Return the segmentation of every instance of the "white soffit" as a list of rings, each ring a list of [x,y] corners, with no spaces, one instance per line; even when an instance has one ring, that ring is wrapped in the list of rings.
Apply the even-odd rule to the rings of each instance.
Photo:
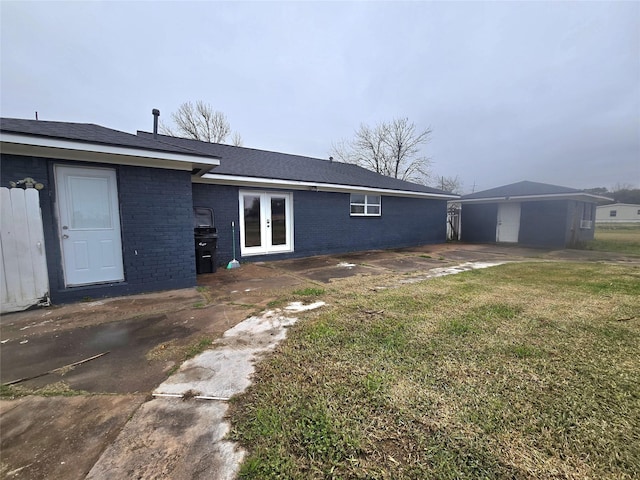
[[[361,192],[366,193],[374,193],[382,195],[438,199],[445,200],[458,199],[459,197],[455,195],[410,191],[360,186],[345,185],[303,181],[272,179],[255,177],[237,176],[208,173],[199,178],[194,178],[193,182],[197,183],[231,185],[236,186],[266,188],[279,188],[299,190],[329,192],[346,193]]]

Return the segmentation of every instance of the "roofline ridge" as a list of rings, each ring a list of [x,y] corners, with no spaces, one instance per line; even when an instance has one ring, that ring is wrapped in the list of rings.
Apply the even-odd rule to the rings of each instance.
[[[110,141],[106,141],[98,139],[89,140],[64,136],[59,136],[43,133],[19,131],[12,129],[4,129],[0,122],[0,131],[4,131],[8,134],[12,134],[29,137],[40,138],[58,138],[68,142],[76,143],[86,145],[99,145],[121,147],[144,151],[164,152],[169,150],[165,150],[153,147],[153,145],[124,145]],[[120,135],[125,135],[139,141],[148,142],[148,140],[131,133],[93,123],[87,123],[56,121],[0,117],[0,120],[6,119],[11,120],[15,120],[32,123],[52,123],[81,126],[88,126],[110,131],[115,132]],[[209,158],[219,158],[218,156],[210,154],[203,154],[181,146],[172,145],[162,144],[173,149],[173,153],[198,157]]]
[[[105,128],[110,128],[108,127],[104,127],[100,125],[95,123],[79,122],[73,122],[57,120],[28,119],[24,118],[12,117],[0,117],[0,123],[4,120],[8,120],[25,122],[36,123],[53,123],[73,125],[91,125],[100,127]]]
[[[181,137],[175,137],[168,135],[163,135],[158,133],[158,137],[174,138],[182,140],[197,142],[222,146],[225,147],[256,151],[257,152],[263,152],[289,156],[303,158],[311,160],[330,162],[330,160],[321,158],[298,154],[262,149],[254,147],[250,147],[231,145],[223,143],[215,142],[208,142],[201,140],[189,138]],[[138,133],[142,133],[146,135],[153,135],[153,133],[141,130],[137,130]],[[338,163],[344,163],[343,161]]]
[[[434,187],[389,176],[374,171],[357,164],[344,162],[337,160],[331,160],[301,155],[248,147],[230,145],[214,142],[208,142],[200,140],[182,137],[175,137],[168,135],[158,134],[156,141],[163,141],[163,139],[169,139],[174,138],[180,141],[197,142],[207,144],[211,144],[224,147],[248,150],[255,152],[261,152],[278,155],[308,160],[343,165],[371,174],[378,175],[385,178],[424,188],[429,189],[431,194],[441,194],[446,195],[452,193]],[[144,134],[140,136],[152,136],[154,133],[141,130],[137,130],[137,133]]]

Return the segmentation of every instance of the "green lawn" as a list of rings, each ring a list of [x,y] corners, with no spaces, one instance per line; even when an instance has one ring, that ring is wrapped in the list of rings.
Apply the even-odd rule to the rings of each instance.
[[[292,327],[287,340],[273,354],[259,364],[255,383],[231,404],[232,437],[249,450],[240,478],[265,479],[354,478],[369,479],[588,478],[631,479],[640,476],[640,268],[600,264],[530,263],[505,265],[374,292],[360,277],[332,284],[317,295],[329,304]]]
[[[619,225],[597,225],[596,227],[594,240],[588,244],[587,248],[593,250],[615,252],[640,255],[640,225],[628,224],[621,224]]]

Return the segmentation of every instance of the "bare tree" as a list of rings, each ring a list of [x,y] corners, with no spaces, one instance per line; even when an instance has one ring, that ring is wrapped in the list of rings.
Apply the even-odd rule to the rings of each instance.
[[[242,147],[243,145],[243,140],[241,136],[238,132],[234,132],[232,136],[232,145],[239,147]]]
[[[333,153],[335,153],[340,161],[347,163],[353,163],[381,174],[391,176],[391,172],[388,167],[387,152],[385,146],[385,142],[386,132],[380,124],[373,129],[366,125],[361,124],[352,141],[341,140],[339,144],[333,146]]]
[[[451,192],[455,194],[462,194],[462,183],[457,175],[454,177],[445,177],[443,176],[439,177],[437,187],[444,191]]]
[[[429,178],[430,160],[426,157],[420,155],[420,147],[430,141],[431,129],[427,128],[421,131],[416,130],[415,124],[406,118],[394,119],[387,128],[386,144],[389,150],[391,157],[390,162],[394,173],[393,177],[405,180],[425,180]]]
[[[402,118],[380,123],[373,127],[361,123],[352,140],[341,140],[331,146],[331,155],[342,162],[355,164],[384,175],[404,180],[425,183],[429,180],[431,162],[427,157],[420,155],[421,147],[430,141],[431,129],[418,130],[413,122],[409,122],[408,118]]]
[[[224,113],[215,110],[211,105],[199,100],[195,104],[188,102],[181,104],[177,111],[172,113],[171,117],[174,123],[174,127],[169,126],[161,122],[160,125],[160,132],[166,135],[193,139],[215,143],[223,143],[231,132],[231,127]],[[234,137],[234,142],[238,139],[242,140],[237,132]]]

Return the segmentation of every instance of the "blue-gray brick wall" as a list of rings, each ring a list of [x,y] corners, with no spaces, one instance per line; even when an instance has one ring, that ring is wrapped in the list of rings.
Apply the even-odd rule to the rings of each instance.
[[[195,285],[195,265],[191,179],[190,172],[125,166],[120,166],[119,171],[119,188],[120,208],[123,243],[123,260],[127,282],[146,290],[189,287]]]
[[[240,251],[238,225],[239,219],[239,191],[238,187],[201,184],[196,184],[192,185],[193,193],[193,203],[194,207],[204,207],[213,209],[214,213],[214,221],[218,232],[217,251],[216,250],[217,258],[216,262],[218,266],[226,266],[228,262],[233,259],[232,234],[231,222],[235,222],[235,232],[236,256],[240,260]]]
[[[381,216],[361,217],[350,215],[350,195],[346,193],[337,193],[300,191],[294,193],[295,247],[299,254],[311,255],[375,249],[384,249],[413,246],[423,244],[444,243],[446,239],[446,201],[427,199],[387,196],[382,196]]]
[[[29,176],[46,185],[40,194],[51,297],[55,304],[86,298],[96,298],[195,286],[195,257],[194,253],[191,178],[189,172],[126,166],[117,166],[93,163],[67,162],[60,160],[2,154],[0,165],[0,184],[7,187],[10,180],[17,180]],[[66,164],[73,166],[113,168],[117,172],[125,282],[81,287],[65,288],[55,205],[55,184],[53,170],[54,164]]]
[[[294,219],[294,252],[241,258],[238,232],[239,212],[239,187],[204,184],[193,184],[193,205],[213,208],[218,232],[218,266],[224,266],[233,258],[231,222],[236,224],[235,240],[237,260],[246,261],[261,261],[366,250],[404,247],[425,244],[442,243],[446,241],[446,201],[386,196],[382,196],[382,215],[378,217],[350,217],[350,194],[292,190]],[[255,191],[271,191],[264,189],[255,189]]]

